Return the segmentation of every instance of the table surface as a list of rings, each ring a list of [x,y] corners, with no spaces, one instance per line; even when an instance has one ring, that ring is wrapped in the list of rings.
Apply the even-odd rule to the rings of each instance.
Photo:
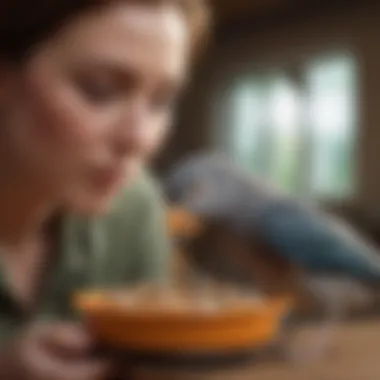
[[[336,328],[332,336],[331,341],[323,356],[314,361],[298,364],[293,364],[271,360],[230,371],[215,371],[211,373],[181,372],[164,372],[159,373],[145,369],[137,370],[133,377],[140,380],[243,380],[344,380],[380,380],[380,320],[378,321],[365,321],[346,323]],[[304,329],[300,335],[300,347],[306,350],[310,347],[310,338],[321,332]]]

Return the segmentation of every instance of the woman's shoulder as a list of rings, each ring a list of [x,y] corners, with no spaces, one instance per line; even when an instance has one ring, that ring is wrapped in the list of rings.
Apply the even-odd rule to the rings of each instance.
[[[115,201],[111,207],[110,214],[119,212],[126,208],[130,209],[131,207],[140,210],[148,208],[157,204],[163,205],[163,199],[161,189],[158,181],[149,171],[145,170],[140,172],[136,179],[132,182],[124,186],[120,193],[116,196]]]
[[[95,218],[94,223],[108,229],[113,236],[120,230],[121,238],[131,234],[135,236],[137,230],[144,228],[155,218],[157,214],[163,214],[165,206],[160,186],[156,178],[149,171],[142,171],[134,181],[126,184],[116,196],[108,212]]]
[[[96,271],[100,275],[95,277],[106,277],[109,282],[125,280],[130,281],[155,278],[164,276],[167,271],[167,264],[170,253],[170,243],[166,234],[165,213],[165,206],[161,196],[160,186],[154,177],[148,172],[143,172],[134,182],[126,185],[118,195],[110,210],[107,214],[92,219],[80,218],[73,218],[72,223],[72,232],[69,244],[70,248],[76,245],[80,251],[85,251],[87,257],[96,258]]]

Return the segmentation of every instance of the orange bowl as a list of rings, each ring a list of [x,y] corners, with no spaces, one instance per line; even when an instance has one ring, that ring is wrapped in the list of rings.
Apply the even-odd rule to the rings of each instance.
[[[87,326],[95,335],[100,342],[108,347],[129,350],[166,353],[178,351],[184,352],[219,351],[247,349],[258,347],[266,344],[275,337],[279,329],[282,318],[290,305],[288,299],[282,298],[261,300],[256,297],[232,298],[227,301],[212,304],[212,298],[197,299],[195,303],[187,297],[175,295],[165,292],[160,295],[151,293],[151,297],[141,297],[141,291],[135,289],[120,292],[98,291],[86,291],[79,294],[75,297],[75,307],[80,311]]]

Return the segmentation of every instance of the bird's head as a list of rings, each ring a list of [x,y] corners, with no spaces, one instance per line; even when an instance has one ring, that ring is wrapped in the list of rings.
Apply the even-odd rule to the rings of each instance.
[[[271,197],[275,196],[273,190],[269,188],[251,174],[245,172],[221,154],[210,153],[193,156],[179,163],[166,179],[164,186],[167,197],[170,203],[178,205],[201,218],[208,220],[220,220],[236,226],[249,219],[254,211],[267,202]]]

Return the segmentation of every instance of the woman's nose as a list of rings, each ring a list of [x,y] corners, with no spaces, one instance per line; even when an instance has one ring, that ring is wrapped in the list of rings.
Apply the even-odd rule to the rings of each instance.
[[[125,107],[116,127],[115,140],[115,146],[119,155],[140,155],[144,150],[149,141],[149,111],[144,101],[140,100],[133,101]]]

